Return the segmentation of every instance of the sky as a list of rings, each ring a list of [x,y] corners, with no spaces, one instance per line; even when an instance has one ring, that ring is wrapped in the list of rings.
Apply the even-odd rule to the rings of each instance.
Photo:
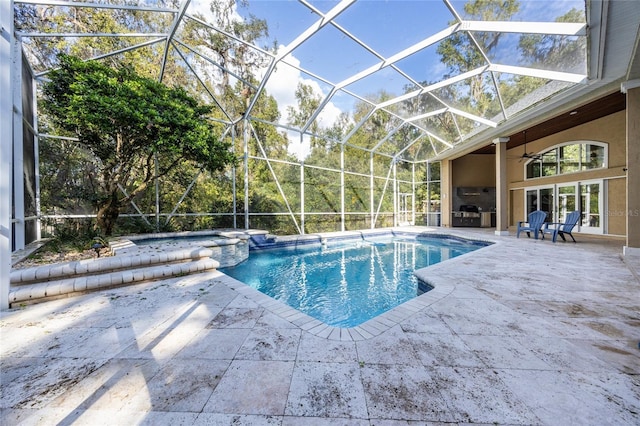
[[[447,28],[454,17],[441,0],[359,0],[336,18],[337,23],[383,58],[387,58]],[[320,30],[309,40],[294,50],[285,60],[328,80],[332,83],[337,83],[380,62],[380,58],[363,48],[333,26],[329,25]],[[276,41],[281,50],[320,18],[307,7],[295,0],[249,0],[249,7],[236,9],[238,19],[252,15],[268,22],[269,38],[261,41],[263,46],[271,46]],[[318,79],[281,63],[269,80],[266,89],[278,102],[283,124],[286,120],[288,106],[296,106],[295,91],[299,82],[309,85],[323,98],[329,93],[331,86]],[[443,79],[447,70],[436,51],[438,45],[433,45],[398,62],[397,66],[416,81],[439,81]],[[371,95],[383,90],[394,96],[402,95],[405,85],[412,83],[389,66],[345,88],[360,96]],[[573,7],[584,9],[584,0],[520,0],[520,12],[513,20],[538,21],[552,21]],[[330,126],[342,111],[351,111],[357,99],[343,92],[338,92],[322,112],[319,118],[324,125]],[[209,0],[192,0],[188,13],[200,12],[207,15]],[[339,2],[309,0],[310,4],[321,12],[326,13]],[[509,46],[501,46],[502,61],[509,65],[517,65],[516,55],[510,54]],[[463,0],[451,0],[452,6],[465,19]],[[309,146],[298,146],[298,157],[306,155]],[[299,141],[299,136],[295,133],[291,141]]]
[[[399,48],[397,40],[401,38],[406,48],[431,34],[431,29],[424,25],[424,14],[415,12],[419,10],[425,12],[435,6],[412,1],[363,1],[353,4],[336,21],[384,57],[394,54]],[[344,80],[354,74],[380,62],[380,58],[366,51],[335,28],[328,26],[319,32],[310,40],[296,49],[286,58],[286,62],[296,66],[300,66],[334,83]],[[292,42],[295,38],[318,20],[318,16],[309,9],[296,1],[276,0],[250,0],[248,10],[239,9],[238,14],[246,17],[250,13],[258,18],[267,20],[269,28],[269,39],[261,41],[263,46],[271,46],[275,40],[281,49]],[[329,93],[331,86],[322,81],[285,64],[280,64],[269,80],[266,89],[278,102],[283,124],[286,120],[288,107],[297,105],[295,91],[299,82],[308,85],[323,98]],[[349,87],[362,96],[377,93],[381,88],[397,95],[401,94],[407,81],[390,68]],[[331,126],[343,111],[351,111],[357,99],[339,91],[323,110],[318,119],[322,125]],[[303,158],[309,151],[307,139],[301,145],[298,133],[290,133],[290,137],[293,154]],[[451,16],[442,3],[437,2],[439,27],[444,28]],[[326,12],[336,5],[336,1],[311,1],[322,12]],[[430,19],[432,26],[436,16],[431,12]],[[199,4],[206,5],[209,1],[197,0]],[[395,25],[401,19],[404,25]]]

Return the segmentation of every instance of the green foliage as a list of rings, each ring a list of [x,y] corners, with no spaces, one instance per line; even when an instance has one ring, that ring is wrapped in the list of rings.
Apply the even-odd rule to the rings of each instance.
[[[585,69],[584,47],[585,39],[578,37],[532,34],[524,34],[520,36],[518,45],[519,63],[528,67],[583,73]],[[474,111],[479,115],[494,116],[500,112],[490,73],[484,73],[465,79],[466,91],[452,85],[442,90],[440,97],[449,102]],[[439,44],[437,51],[448,70],[447,76],[457,75],[478,68],[486,63],[483,54],[465,32],[456,32]],[[464,4],[465,16],[471,20],[494,21],[508,20],[520,10],[520,2],[516,0],[471,0]],[[499,88],[504,104],[508,107],[548,82],[543,79],[517,75],[504,75],[499,78]],[[474,32],[474,39],[487,56],[492,56],[504,34],[499,32]],[[573,9],[564,15],[557,18],[556,22],[584,22],[583,12]],[[463,134],[471,129],[470,123],[458,122]],[[455,141],[454,133],[442,134],[447,139]],[[443,128],[455,130],[448,123],[442,122]]]
[[[287,120],[290,125],[302,128],[308,121],[320,105],[322,99],[319,94],[314,93],[312,86],[301,83],[299,83],[296,89],[295,94],[298,103],[297,108],[291,107],[287,108],[288,117]],[[317,120],[314,120],[309,127],[308,131],[311,133],[311,150],[319,148],[324,149],[327,147],[327,137],[321,137],[322,132]]]
[[[66,140],[46,138],[41,138],[39,142],[40,168],[40,192],[42,204],[42,213],[47,214],[87,214],[92,213],[97,202],[97,170],[92,155],[75,142]]]
[[[90,220],[82,219],[75,219],[72,221],[67,220],[63,221],[49,220],[44,223],[45,228],[51,229],[51,236],[45,247],[39,250],[41,252],[56,252],[81,251],[90,249],[96,238],[102,240],[107,245],[105,240],[98,234]]]
[[[127,235],[149,233],[157,231],[152,220],[149,224],[139,217],[127,217],[119,216],[116,225],[114,229],[114,235]]]
[[[586,39],[582,38],[563,36],[532,34],[527,34],[520,37],[519,48],[523,56],[529,59],[531,66],[543,66],[548,69],[561,69],[564,71],[584,72],[585,59],[584,56]],[[584,20],[583,13],[574,8],[564,15],[557,18],[555,22],[580,22]]]
[[[43,86],[43,107],[55,125],[79,137],[80,143],[102,161],[101,171],[109,176],[127,176],[127,161],[147,160],[150,154],[170,155],[174,160],[166,167],[165,173],[176,160],[194,160],[210,170],[219,170],[234,160],[228,153],[228,146],[218,142],[211,127],[204,119],[211,107],[200,105],[181,88],[171,89],[153,80],[139,76],[128,67],[113,69],[94,61],[84,62],[74,57],[62,55],[60,69],[50,72],[50,81]],[[124,183],[122,180],[109,183]]]
[[[138,33],[166,31],[173,19],[172,15],[130,10],[92,8],[71,6],[62,8],[25,4],[15,4],[15,30],[57,33],[73,33],[77,32],[96,33],[123,33],[134,32]],[[29,40],[29,44],[34,47],[28,50],[30,61],[36,72],[55,67],[58,54],[67,54],[87,59],[102,55],[148,41],[148,38],[126,37],[81,37],[77,38],[59,37],[37,37]],[[104,58],[105,62],[112,66],[126,64],[135,68],[137,73],[158,79],[162,55],[163,44],[156,45],[127,51],[121,54]],[[170,56],[165,68],[170,71],[172,83],[187,84],[184,67],[177,66]]]
[[[148,187],[157,176],[163,176],[187,161],[195,163],[210,171],[218,171],[235,162],[229,144],[216,138],[216,129],[205,119],[212,107],[199,104],[181,88],[172,88],[137,74],[129,67],[114,69],[95,61],[85,61],[66,55],[60,55],[61,68],[50,72],[50,81],[43,86],[43,107],[54,126],[78,137],[80,145],[95,156],[99,161],[96,166],[100,179],[96,188],[99,226],[102,216],[105,233],[111,233],[120,208]],[[121,188],[127,188],[127,195],[121,195]]]
[[[231,216],[192,217],[190,213],[242,213],[245,206],[241,194],[234,207],[232,178],[224,166],[233,160],[229,147],[239,156],[247,145],[249,183],[240,169],[235,182],[239,195],[247,184],[250,212],[285,213],[288,209],[275,181],[274,173],[295,215],[301,211],[322,213],[306,217],[307,232],[340,229],[340,170],[344,151],[345,185],[345,210],[350,213],[368,211],[371,204],[369,172],[373,162],[374,184],[374,210],[392,211],[391,185],[383,192],[386,177],[393,164],[391,156],[418,138],[417,129],[381,109],[368,116],[373,106],[363,101],[356,105],[352,117],[344,112],[332,127],[323,128],[317,120],[310,124],[311,151],[304,164],[305,200],[301,200],[300,167],[263,159],[295,161],[289,153],[287,134],[268,123],[279,122],[278,102],[264,90],[256,97],[257,77],[252,74],[267,65],[271,58],[237,39],[256,44],[268,36],[267,23],[250,15],[239,21],[237,12],[247,1],[223,0],[210,2],[212,26],[203,25],[195,19],[186,19],[179,28],[181,40],[222,67],[214,67],[205,59],[176,43],[169,46],[162,76],[160,71],[165,45],[161,43],[108,56],[99,63],[63,56],[60,70],[50,73],[51,83],[45,85],[43,104],[49,115],[40,119],[40,131],[80,137],[80,143],[41,138],[42,201],[45,213],[83,213],[112,204],[130,214],[138,211],[127,203],[133,200],[143,213],[156,211],[156,193],[153,178],[157,161],[159,180],[158,189],[160,212],[176,211],[170,220],[160,217],[160,230],[202,229],[207,227],[232,226]],[[159,32],[168,30],[174,16],[137,11],[65,6],[61,8],[16,4],[16,30],[37,30],[47,32]],[[401,116],[427,113],[445,104],[491,118],[501,111],[490,73],[485,73],[388,107]],[[128,47],[148,40],[129,37],[36,38],[31,39],[34,69],[41,71],[56,66],[60,52],[87,59]],[[562,63],[583,66],[581,38],[531,34],[520,36],[519,55],[524,66],[553,68]],[[503,34],[474,32],[475,42],[462,30],[439,42],[437,51],[450,77],[485,64],[485,59],[476,43],[489,54],[496,50]],[[511,19],[519,10],[519,0],[468,0],[464,6],[465,19],[498,21]],[[453,143],[474,127],[474,121],[445,113],[419,120],[414,123]],[[497,77],[502,99],[507,107],[546,83],[543,79],[503,74]],[[297,107],[288,109],[288,124],[305,126],[324,99],[308,85],[297,86]],[[296,233],[291,216],[252,216],[252,226]],[[436,138],[423,138],[404,152],[405,158],[428,158],[444,147]],[[155,230],[155,219],[118,218],[118,233]],[[417,201],[440,198],[440,183],[418,188]],[[346,228],[369,227],[371,218],[348,214]],[[401,160],[396,169],[399,179],[410,180],[410,168]],[[584,14],[574,9],[557,21],[577,22]],[[367,96],[375,103],[395,97],[382,91]],[[344,138],[360,121],[365,121],[343,146]],[[210,70],[193,79],[190,68]],[[185,88],[169,89],[157,81]],[[212,100],[220,109],[201,105]],[[380,216],[378,225],[391,221],[388,217]],[[243,119],[251,103],[251,118]]]
[[[441,62],[448,67],[449,72],[447,76],[456,75],[476,69],[486,63],[485,57],[475,44],[465,32],[457,32],[443,41],[436,49],[441,58]],[[490,109],[494,99],[494,93],[486,88],[493,86],[489,72],[471,77],[465,81],[469,87],[466,91],[450,87],[448,97],[455,100],[458,105],[471,106],[480,115],[486,114]],[[464,12],[470,20],[494,21],[507,20],[519,10],[519,0],[471,0],[464,5]],[[503,33],[481,32],[483,33],[474,33],[474,38],[485,53],[489,54],[496,48]],[[442,135],[447,136],[449,140],[456,140],[452,135]],[[472,129],[466,128],[463,133]],[[489,114],[497,113],[499,111],[493,111]],[[452,129],[453,125],[447,127]]]
[[[225,93],[224,97],[228,98],[227,92],[232,86],[230,82],[230,74],[222,70],[223,67],[247,79],[251,79],[254,70],[264,67],[270,59],[269,57],[243,43],[238,42],[224,33],[231,34],[239,40],[243,40],[249,43],[253,43],[262,38],[268,36],[268,27],[266,21],[252,16],[242,20],[237,19],[236,7],[246,7],[249,3],[245,0],[218,0],[210,2],[210,9],[214,20],[211,22],[216,30],[191,20],[187,21],[184,30],[184,41],[207,52],[210,58],[221,67],[209,82],[216,93]],[[196,14],[196,18],[204,18],[200,15]]]

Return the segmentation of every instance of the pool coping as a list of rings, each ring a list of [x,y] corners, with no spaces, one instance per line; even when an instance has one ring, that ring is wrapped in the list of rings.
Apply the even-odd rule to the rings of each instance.
[[[414,275],[421,281],[433,287],[431,290],[399,305],[355,327],[338,327],[329,325],[261,292],[254,288],[219,271],[225,278],[224,282],[227,286],[276,315],[315,336],[329,340],[344,341],[360,341],[370,339],[387,331],[427,307],[437,302],[452,293],[457,286],[453,283],[439,280],[432,272],[444,267],[449,267],[454,262],[463,262],[465,258],[479,251],[473,251],[414,271]],[[498,239],[473,237],[455,232],[444,232],[440,229],[425,227],[395,227],[370,230],[321,233],[298,236],[278,237],[294,240],[298,237],[317,240],[320,236],[320,241],[334,238],[345,239],[362,236],[393,234],[406,234],[445,237],[454,237],[467,240],[490,243],[481,249],[488,250],[500,244]]]

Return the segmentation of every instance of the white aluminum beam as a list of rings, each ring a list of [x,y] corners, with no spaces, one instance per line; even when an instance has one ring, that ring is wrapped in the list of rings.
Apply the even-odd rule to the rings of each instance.
[[[378,53],[372,48],[352,34],[343,27],[336,22],[332,21],[331,24],[337,29],[344,34],[349,38],[361,46],[369,52],[380,59],[384,59],[384,57]],[[306,1],[303,0],[302,3],[309,8],[315,13],[322,16],[322,12],[314,6]]]
[[[370,229],[375,229],[374,218],[374,210],[375,206],[374,201],[374,154],[375,153],[371,152],[369,162],[369,186],[370,184],[369,190],[370,196],[369,205],[370,225]]]
[[[191,0],[184,0],[181,4],[179,13],[175,16],[169,32],[167,38],[162,58],[160,74],[158,80],[162,82],[164,75],[165,68],[169,50],[171,46],[171,41],[173,38],[177,29],[180,24],[188,6],[189,6]]]
[[[107,9],[142,11],[168,13],[177,13],[179,10],[168,8],[162,8],[147,6],[138,6],[122,4],[107,4],[97,3],[79,2],[55,0],[13,0],[17,4],[23,4],[42,5],[64,7],[79,7],[84,8]]]
[[[12,52],[14,39],[13,30],[13,1],[0,1],[0,92],[6,95],[0,97],[0,192],[3,196],[0,196],[0,310],[6,310],[9,306],[10,274],[11,268],[12,236],[11,209],[13,196],[12,191],[12,150],[13,144],[12,131],[13,111],[12,97],[7,95],[12,93]]]
[[[205,83],[191,65],[183,54],[176,46],[172,41],[171,43],[175,50],[203,88],[209,95],[213,102],[217,105],[230,122],[234,119],[228,114],[226,110],[217,100],[215,96],[208,88]]]
[[[306,234],[305,233],[305,223],[306,219],[305,210],[305,164],[303,159],[299,164],[300,168],[299,172],[300,180],[300,227],[302,235]],[[300,143],[303,144],[303,136],[300,132]]]
[[[345,166],[344,149],[345,145],[341,143],[340,148],[340,194],[341,216],[341,232],[344,232],[346,228],[345,227],[345,172],[344,170]]]
[[[226,36],[232,39],[237,42],[262,53],[273,58],[275,58],[274,54],[257,46],[237,37],[233,34],[225,31],[195,17],[187,13],[183,16],[199,24],[217,32]]]
[[[23,38],[41,38],[64,37],[78,38],[83,37],[100,37],[123,38],[133,37],[146,38],[151,38],[149,37],[157,38],[159,37],[166,38],[168,34],[162,33],[64,33],[66,32],[58,33],[26,32],[16,32],[16,35]]]
[[[113,56],[140,48],[155,44],[161,42],[165,42],[167,37],[163,35],[162,37],[151,40],[131,46],[121,49],[104,54],[95,56],[88,59],[89,60],[98,60]],[[42,77],[46,75],[52,71],[58,68],[52,68],[41,72],[35,75],[36,79]]]
[[[427,135],[431,138],[433,138],[450,148],[452,148],[453,146],[454,145],[446,141],[437,135],[425,128],[416,123],[411,123],[412,125],[421,130]]]
[[[150,227],[152,226],[151,224],[146,217],[146,216],[140,209],[137,205],[134,200],[131,200],[130,203],[138,213],[144,222]],[[129,196],[125,188],[119,183],[118,182],[118,187],[123,194],[127,197]],[[159,217],[159,213],[155,213],[157,214],[155,215]],[[91,217],[96,217],[95,215],[91,215]]]
[[[202,172],[201,168],[196,174],[189,185],[175,205],[172,211],[167,216],[165,221],[165,225],[168,225],[171,218],[176,214],[177,210],[189,193],[197,181],[198,178]]]
[[[311,115],[307,121],[307,123],[302,127],[301,132],[305,133],[308,129],[317,118],[318,116],[330,101],[333,96],[337,93],[337,90],[334,86],[330,92],[319,105],[316,109]]]
[[[378,104],[378,108],[383,108],[405,100],[407,100],[420,95],[460,82],[477,75],[481,74],[489,69],[489,66],[487,65],[466,72],[439,82],[405,94]]]
[[[431,85],[425,86],[422,92],[431,92],[444,87],[457,83],[481,74],[489,70],[490,65],[485,65],[466,72],[452,77]]]
[[[587,82],[587,76],[582,74],[578,74],[554,71],[536,69],[524,67],[504,65],[494,64],[489,65],[489,71],[519,75],[541,78],[545,79],[562,81],[579,84],[583,84]]]
[[[453,114],[461,116],[469,119],[483,124],[494,128],[497,127],[497,123],[491,120],[486,119],[482,117],[475,115],[453,107],[449,107],[448,110]]]
[[[344,80],[336,85],[337,88],[342,88],[357,81],[378,71],[415,53],[440,41],[452,34],[456,31],[458,25],[454,25],[436,34],[421,41],[406,49],[350,77]]]
[[[308,28],[290,43],[279,52],[276,58],[278,61],[282,59],[321,29],[328,24],[335,18],[355,2],[355,0],[343,0],[335,6],[325,15]]]
[[[396,154],[396,158],[400,156],[407,150],[417,142],[425,136],[426,135],[419,135],[419,136],[409,143],[401,150]]]
[[[288,199],[281,186],[278,177],[275,172],[267,155],[260,141],[257,133],[254,127],[251,125],[251,129],[253,133],[256,140],[257,145],[263,157],[273,178],[277,188],[284,201],[287,208],[289,214],[292,219],[297,230],[299,234],[303,234],[294,213],[289,203]],[[247,124],[250,124],[247,119]]]
[[[25,245],[25,207],[24,200],[25,192],[24,183],[23,134],[24,128],[23,124],[22,79],[22,44],[20,38],[16,37],[13,41],[13,55],[11,65],[13,69],[11,73],[12,79],[13,123],[13,173],[14,197],[13,201],[14,209],[14,230],[13,237],[15,249],[18,250],[24,249]]]
[[[246,113],[249,114],[254,107],[260,94],[271,77],[276,65],[295,49],[325,26],[352,4],[356,0],[342,0],[339,4],[334,7],[325,15],[319,20],[308,28],[294,40],[285,47],[280,50],[275,58],[269,65],[256,92],[247,109]]]
[[[339,142],[343,144],[347,142],[364,124],[377,110],[377,108],[373,107],[353,128],[353,129]]]
[[[212,59],[178,39],[174,37],[173,39],[173,43],[176,43],[190,51],[224,72],[228,73],[238,80],[241,81],[246,85],[250,87],[255,90],[257,90],[256,86],[242,77],[236,73],[219,64]]]
[[[372,152],[376,152],[380,147],[396,133],[397,133],[404,123],[405,122],[403,122],[389,131],[388,131],[386,136],[377,143],[371,150]]]
[[[60,140],[65,140],[70,141],[79,142],[79,138],[75,137],[60,136],[42,133],[38,135],[41,139],[44,138]]]
[[[462,21],[459,29],[463,31],[480,32],[510,33],[533,34],[558,35],[573,36],[586,36],[586,23],[550,22],[523,22],[519,21],[515,22],[509,21]]]
[[[450,109],[445,107],[440,109],[436,110],[423,114],[410,117],[406,119],[407,122],[411,122],[426,118],[437,115],[442,114],[448,111]]]
[[[500,106],[503,116],[503,120],[506,120],[508,116],[507,114],[507,110],[505,106],[498,82],[494,71],[490,73],[492,79],[492,83],[496,91]]]
[[[382,193],[380,197],[378,205],[373,221],[374,225],[376,223],[379,215],[386,192],[390,178],[391,173],[394,167],[395,162],[395,158],[391,158],[389,169],[387,175],[385,179],[385,183],[383,187]]]

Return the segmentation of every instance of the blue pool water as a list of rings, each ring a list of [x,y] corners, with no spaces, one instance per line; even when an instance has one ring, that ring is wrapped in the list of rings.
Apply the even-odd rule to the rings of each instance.
[[[326,246],[316,245],[263,250],[251,253],[248,260],[234,267],[222,268],[222,272],[327,324],[338,327],[354,327],[413,298],[431,288],[427,285],[419,282],[413,274],[415,270],[470,252],[487,244],[440,238],[417,239],[413,238],[386,237],[376,239],[337,243]]]

